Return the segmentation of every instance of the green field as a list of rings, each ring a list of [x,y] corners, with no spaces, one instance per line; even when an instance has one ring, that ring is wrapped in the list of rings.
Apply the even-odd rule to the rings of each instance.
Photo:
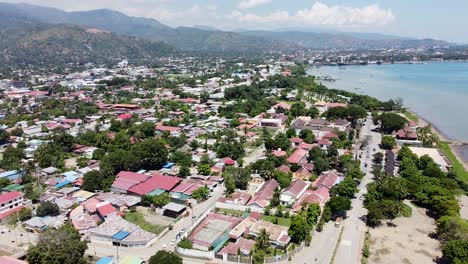
[[[407,119],[412,120],[410,121],[418,122],[418,117],[412,113],[406,110],[403,113]]]
[[[265,216],[262,216],[261,220],[268,221],[266,222],[276,223],[276,218],[277,220],[277,224],[280,225],[288,227],[290,226],[290,218],[279,217],[273,216],[269,216],[263,215]]]
[[[452,162],[453,168],[452,168],[459,178],[466,183],[468,183],[468,173],[464,168],[463,164],[458,160],[452,151],[450,147],[448,142],[441,142],[440,141],[439,146],[442,151],[451,162]]]
[[[160,234],[163,230],[165,226],[156,225],[148,222],[145,220],[143,214],[142,214],[138,212],[129,212],[124,215],[124,219],[134,224],[139,226],[142,229],[149,232],[156,234]]]

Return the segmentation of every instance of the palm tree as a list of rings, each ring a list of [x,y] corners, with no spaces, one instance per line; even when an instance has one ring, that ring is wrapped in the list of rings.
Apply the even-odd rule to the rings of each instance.
[[[262,229],[259,235],[257,236],[256,241],[256,248],[265,251],[270,247],[269,239],[270,235],[266,230],[267,229]]]

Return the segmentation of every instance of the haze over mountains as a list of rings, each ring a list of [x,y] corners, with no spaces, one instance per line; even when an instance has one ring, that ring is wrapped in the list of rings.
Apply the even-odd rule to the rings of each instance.
[[[380,48],[401,47],[408,48],[450,45],[448,42],[430,39],[419,40],[374,34],[330,33],[324,33],[293,31],[246,31],[228,32],[205,26],[183,27],[173,28],[154,19],[128,16],[122,13],[106,9],[87,11],[68,12],[58,9],[25,4],[14,4],[0,3],[0,54],[6,55],[6,60],[13,60],[19,56],[31,61],[43,58],[59,58],[65,54],[79,62],[90,58],[105,57],[109,55],[142,59],[175,50],[187,50],[200,52],[227,53],[292,52],[305,49],[342,48]]]

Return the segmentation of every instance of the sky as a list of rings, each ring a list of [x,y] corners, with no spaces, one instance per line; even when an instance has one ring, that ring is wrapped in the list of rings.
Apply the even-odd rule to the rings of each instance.
[[[468,43],[468,35],[465,30],[468,26],[466,15],[468,8],[467,0],[332,0],[179,0],[81,0],[77,1],[51,0],[0,0],[15,3],[26,3],[59,8],[69,11],[88,10],[104,8],[120,11],[128,15],[153,18],[171,26],[184,26],[203,25],[225,30],[246,29],[261,29],[265,30],[288,29],[297,29],[315,31],[325,30],[357,32],[371,32],[421,38],[433,38],[463,43]]]

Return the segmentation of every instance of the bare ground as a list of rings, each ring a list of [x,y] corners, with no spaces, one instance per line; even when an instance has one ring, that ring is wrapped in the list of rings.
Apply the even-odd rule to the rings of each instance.
[[[463,195],[458,198],[461,209],[460,212],[460,216],[465,219],[468,220],[468,197],[467,195]]]
[[[392,222],[397,226],[395,227],[384,225],[370,230],[371,235],[370,244],[370,250],[371,254],[368,263],[391,264],[400,263],[412,264],[427,263],[433,263],[436,258],[441,256],[438,241],[429,237],[429,234],[435,231],[435,224],[434,220],[426,215],[424,209],[418,208],[408,203],[412,208],[412,216],[408,218],[402,217],[396,219]]]

